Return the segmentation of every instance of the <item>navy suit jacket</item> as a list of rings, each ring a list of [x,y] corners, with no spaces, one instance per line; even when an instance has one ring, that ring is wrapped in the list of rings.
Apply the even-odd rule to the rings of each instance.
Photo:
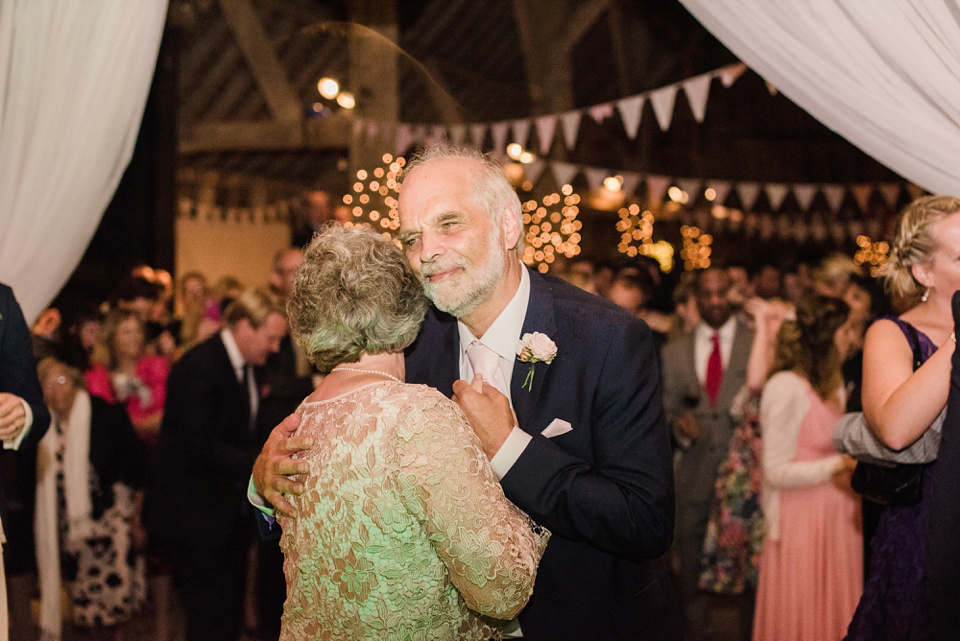
[[[517,361],[510,389],[520,428],[534,437],[501,482],[507,498],[554,533],[539,567],[532,599],[519,617],[525,639],[553,641],[595,639],[667,640],[681,638],[680,613],[661,557],[671,544],[674,524],[674,500],[670,442],[662,411],[659,366],[653,335],[647,326],[614,306],[560,280],[531,273],[530,298],[522,333],[544,332],[559,348],[553,364],[537,363],[531,391],[522,387],[530,365]],[[431,385],[450,397],[454,381],[459,378],[459,337],[456,319],[431,308],[416,342],[406,354],[406,381]],[[557,418],[569,422],[573,430],[551,439],[540,433]]]
[[[23,461],[24,457],[35,457],[35,447],[47,430],[50,422],[50,415],[43,398],[37,375],[30,334],[21,309],[10,286],[0,284],[0,392],[11,393],[24,399],[31,408],[33,415],[32,426],[20,444],[18,451],[0,450],[0,513],[6,515],[8,508],[16,509],[7,502],[12,501],[18,505],[31,505],[34,485],[33,461]]]

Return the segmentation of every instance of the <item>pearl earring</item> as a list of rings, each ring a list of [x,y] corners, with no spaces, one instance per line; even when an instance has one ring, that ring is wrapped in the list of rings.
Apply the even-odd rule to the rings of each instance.
[[[929,295],[930,290],[926,289],[923,293],[921,297],[921,302],[927,302]]]

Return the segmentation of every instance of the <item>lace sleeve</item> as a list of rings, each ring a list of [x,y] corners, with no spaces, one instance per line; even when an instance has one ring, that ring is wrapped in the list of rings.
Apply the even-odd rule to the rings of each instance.
[[[441,395],[420,397],[413,408],[400,416],[395,449],[399,471],[399,485],[405,507],[425,528],[434,548],[447,567],[452,581],[470,608],[479,613],[501,619],[511,619],[523,608],[532,593],[537,567],[550,534],[507,500],[476,437],[457,406]]]

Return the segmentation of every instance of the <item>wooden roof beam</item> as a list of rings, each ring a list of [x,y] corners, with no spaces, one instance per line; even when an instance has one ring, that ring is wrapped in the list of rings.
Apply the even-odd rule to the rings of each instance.
[[[301,118],[302,108],[296,92],[290,84],[254,9],[250,0],[220,0],[220,7],[260,89],[271,113],[276,120],[286,123],[298,122]]]

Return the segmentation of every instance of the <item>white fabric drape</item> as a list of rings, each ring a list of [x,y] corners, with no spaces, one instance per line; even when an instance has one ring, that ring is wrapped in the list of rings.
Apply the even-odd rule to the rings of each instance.
[[[680,0],[694,16],[740,58],[794,102],[879,161],[931,192],[960,196],[960,4],[955,0],[899,0],[892,2],[854,0]]]
[[[81,258],[132,155],[155,64],[166,14],[167,0],[0,0],[0,279],[13,287],[27,319],[32,320],[61,288]]]

